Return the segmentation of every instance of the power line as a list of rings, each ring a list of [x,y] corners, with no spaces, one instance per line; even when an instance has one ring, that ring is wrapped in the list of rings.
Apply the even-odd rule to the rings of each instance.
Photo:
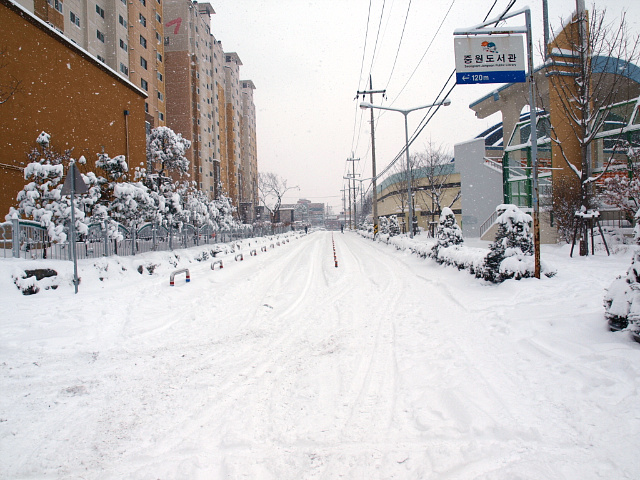
[[[371,63],[369,71],[369,76],[371,75],[377,49],[378,41],[380,33],[381,26],[384,14],[385,4],[386,4],[386,0],[384,0],[383,3],[377,32],[376,37],[376,39],[372,56]]]
[[[411,0],[410,0],[408,5],[402,30],[398,46],[393,64],[385,89],[387,89],[393,75],[398,58],[407,22],[411,5]]]
[[[433,114],[431,114],[431,109],[429,109],[414,132],[411,136],[408,146],[411,146],[429,122],[435,113],[439,110],[440,106],[438,106]],[[407,147],[405,145],[384,170],[375,176],[379,178],[387,172],[404,153]],[[438,99],[456,72],[455,67],[436,97],[435,103],[437,103]],[[498,0],[494,0],[494,2],[485,16],[484,21],[488,18],[496,5]],[[453,0],[438,30],[439,31],[451,8],[455,2],[455,0]],[[457,84],[455,82],[454,84],[443,98],[447,98],[451,93]],[[509,4],[505,13],[512,7],[516,0],[510,0]],[[433,42],[433,38],[432,41],[425,52],[425,56]],[[403,88],[404,89],[408,83],[408,80]],[[412,73],[412,77],[417,69]]]
[[[434,34],[430,42],[422,56],[411,74],[400,91],[393,100],[390,105],[392,105],[402,93],[409,83],[415,74],[423,60],[430,49],[436,37],[443,26],[445,21],[453,6],[456,0],[452,0],[452,1],[449,7],[438,28]]]
[[[366,50],[371,11],[372,0],[370,0],[369,3],[365,35],[363,49],[363,55],[362,55],[360,72],[358,80],[358,87],[362,78],[362,73],[363,69]],[[352,151],[354,150],[354,146],[356,134],[357,116],[359,108],[356,104],[356,108],[354,118],[354,124],[352,140]]]

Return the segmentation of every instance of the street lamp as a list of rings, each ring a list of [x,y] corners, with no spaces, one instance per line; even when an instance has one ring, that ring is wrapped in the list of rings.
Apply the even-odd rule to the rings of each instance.
[[[401,109],[389,107],[374,105],[368,102],[360,102],[360,108],[365,109],[372,108],[399,112],[404,115],[405,133],[405,144],[406,160],[407,178],[408,202],[409,224],[409,228],[410,238],[413,238],[413,212],[412,203],[411,180],[409,150],[408,127],[408,122],[407,120],[408,114],[414,111],[435,106],[449,106],[452,100],[448,99],[433,104],[425,105],[409,109]]]

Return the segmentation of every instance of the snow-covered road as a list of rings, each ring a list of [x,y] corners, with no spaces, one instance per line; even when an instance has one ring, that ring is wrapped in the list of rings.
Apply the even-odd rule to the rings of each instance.
[[[602,289],[627,268],[629,256],[567,260],[566,250],[557,250],[558,275],[552,279],[512,281],[496,286],[350,233],[317,232],[250,257],[251,246],[244,245],[245,261],[235,263],[229,255],[222,270],[211,271],[209,261],[190,265],[191,284],[176,276],[176,287],[169,287],[168,269],[141,277],[132,265],[107,261],[84,264],[79,295],[71,288],[24,297],[6,280],[8,267],[0,270],[3,310],[0,369],[3,395],[0,399],[0,478],[281,479],[542,479],[637,478],[640,464],[637,448],[640,438],[640,349],[623,335],[607,333],[602,316]],[[333,237],[339,268],[334,266]]]

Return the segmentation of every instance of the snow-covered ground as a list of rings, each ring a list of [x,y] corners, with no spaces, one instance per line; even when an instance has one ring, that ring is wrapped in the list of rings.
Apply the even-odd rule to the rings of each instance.
[[[194,251],[155,254],[81,262],[79,294],[73,294],[71,262],[0,259],[0,478],[200,479],[631,479],[640,477],[640,348],[625,332],[609,333],[603,314],[604,289],[630,265],[631,252],[569,259],[569,247],[545,246],[541,255],[559,271],[555,277],[490,284],[465,273],[350,233],[315,232],[278,245],[242,242],[244,261],[234,261],[235,252],[223,255],[224,269],[211,271],[211,259],[197,263]],[[37,265],[56,269],[66,280],[59,288],[24,297],[13,284],[10,274]],[[170,288],[169,273],[180,267],[190,268],[191,283],[181,274]],[[140,265],[156,265],[153,275],[137,270]],[[335,268],[332,237],[339,265]]]

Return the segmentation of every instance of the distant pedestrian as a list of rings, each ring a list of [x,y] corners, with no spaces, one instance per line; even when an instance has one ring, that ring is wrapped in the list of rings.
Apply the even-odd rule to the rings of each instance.
[[[341,224],[341,233],[344,233],[344,224]]]
[[[308,226],[305,226],[305,234],[309,233],[308,232]]]

